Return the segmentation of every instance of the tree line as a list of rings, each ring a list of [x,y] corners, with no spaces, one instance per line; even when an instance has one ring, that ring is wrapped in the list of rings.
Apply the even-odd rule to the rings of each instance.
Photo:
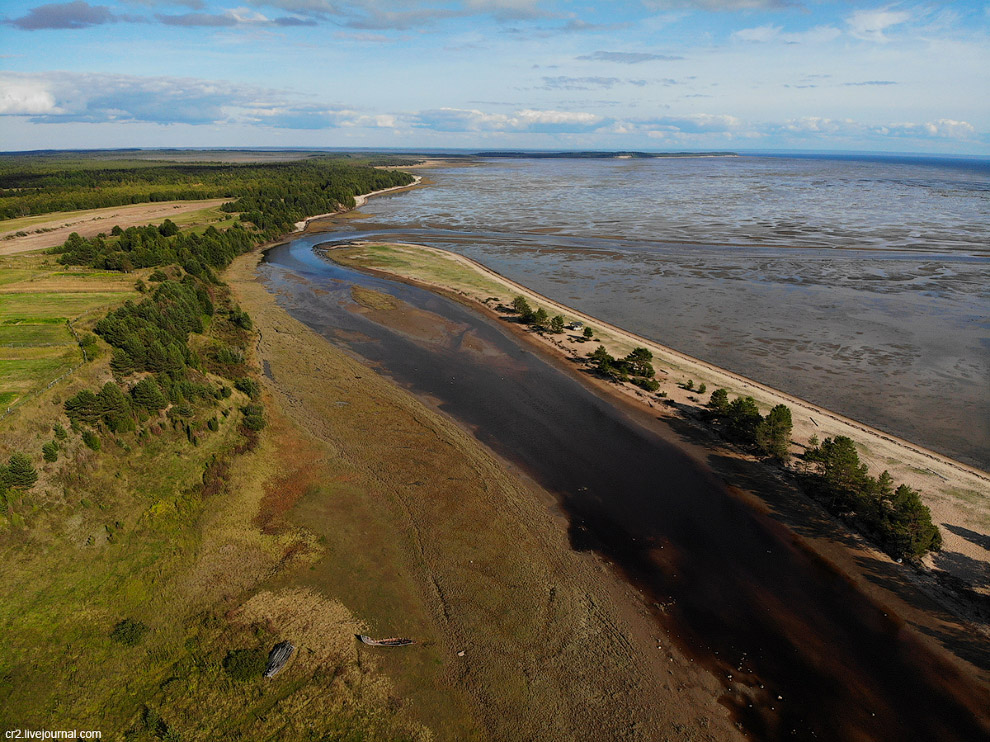
[[[355,195],[412,182],[412,176],[403,172],[349,164],[330,157],[280,163],[246,164],[196,163],[189,164],[163,163],[147,166],[85,167],[77,163],[28,163],[17,159],[7,162],[0,160],[0,220],[45,213],[127,205],[148,202],[213,198],[246,199],[234,211],[257,211],[264,221],[280,212],[290,217],[276,223],[259,225],[264,231],[270,227],[285,232],[288,226],[306,216],[331,211],[339,204],[351,206]]]
[[[918,492],[906,485],[895,486],[889,472],[884,471],[877,478],[870,475],[866,464],[860,462],[855,442],[846,436],[834,436],[820,442],[813,436],[801,459],[810,466],[801,473],[807,489],[831,512],[851,520],[876,543],[894,558],[919,558],[928,552],[940,550],[942,543],[941,533],[931,519],[931,512],[922,502]],[[791,410],[785,405],[779,403],[763,417],[752,397],[738,397],[730,401],[726,389],[717,389],[711,395],[707,406],[709,418],[720,424],[727,436],[739,442],[754,446],[762,453],[782,462],[788,461],[792,422]]]

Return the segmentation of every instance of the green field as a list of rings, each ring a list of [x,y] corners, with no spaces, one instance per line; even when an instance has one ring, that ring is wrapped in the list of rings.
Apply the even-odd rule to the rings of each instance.
[[[108,308],[133,296],[133,292],[99,292],[53,293],[32,293],[0,294],[0,323],[5,324],[30,323],[34,320],[71,319],[94,310]]]
[[[6,408],[24,397],[40,390],[84,359],[68,324],[71,320],[80,332],[85,330],[108,309],[138,295],[132,288],[134,278],[117,273],[89,270],[68,271],[45,256],[9,256],[0,263],[0,390],[0,403]]]

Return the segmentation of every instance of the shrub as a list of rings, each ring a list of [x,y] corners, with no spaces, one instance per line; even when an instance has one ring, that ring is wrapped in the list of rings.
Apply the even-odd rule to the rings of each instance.
[[[240,681],[246,681],[259,678],[263,675],[267,664],[267,653],[261,648],[255,649],[244,649],[230,650],[222,661],[223,668],[232,679]]]
[[[22,453],[14,453],[9,459],[8,464],[3,473],[3,478],[4,482],[7,486],[28,489],[38,480],[38,475],[31,463],[29,457]]]
[[[242,352],[235,348],[228,345],[220,345],[213,351],[213,357],[218,363],[226,365],[239,365],[244,363],[244,357]]]
[[[42,446],[43,457],[46,462],[53,462],[57,461],[59,448],[57,443],[54,441],[50,441]]]
[[[247,377],[242,377],[234,381],[234,387],[238,390],[246,394],[252,399],[257,399],[260,394],[260,387],[258,383],[252,379]]]
[[[656,379],[643,377],[636,377],[631,380],[633,384],[649,392],[655,392],[660,388],[660,384]]]
[[[67,438],[68,434],[64,427],[60,424],[56,423],[53,427],[53,431],[56,439],[59,440],[64,440]]]
[[[128,618],[117,623],[110,634],[110,638],[116,642],[128,646],[135,646],[139,644],[149,629],[149,627],[139,621]]]
[[[97,451],[101,450],[101,444],[97,435],[92,430],[85,430],[82,435],[83,443],[92,450]]]
[[[261,405],[254,404],[250,404],[240,409],[244,415],[244,419],[243,423],[246,428],[253,431],[259,431],[264,428],[265,422]]]

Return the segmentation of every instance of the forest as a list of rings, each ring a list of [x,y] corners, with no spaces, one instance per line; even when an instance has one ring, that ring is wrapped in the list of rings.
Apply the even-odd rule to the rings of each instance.
[[[161,201],[225,198],[244,201],[232,211],[256,211],[267,219],[273,219],[273,202],[282,201],[285,213],[308,216],[333,210],[319,206],[334,204],[353,205],[353,195],[411,182],[409,174],[351,164],[331,155],[287,162],[238,164],[211,162],[190,163],[98,160],[43,160],[21,157],[0,157],[0,220],[40,214]],[[297,216],[283,223],[290,224],[302,217]]]

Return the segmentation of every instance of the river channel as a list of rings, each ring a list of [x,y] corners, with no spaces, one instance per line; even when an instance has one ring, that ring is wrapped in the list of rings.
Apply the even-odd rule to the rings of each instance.
[[[361,274],[330,262],[316,246],[328,237],[309,234],[269,250],[259,272],[269,289],[293,316],[406,389],[451,416],[497,454],[520,467],[556,497],[569,520],[572,547],[596,550],[645,593],[666,633],[692,657],[725,678],[724,702],[755,739],[882,740],[972,740],[985,738],[987,730],[974,711],[985,697],[903,630],[902,623],[860,594],[847,580],[819,558],[798,547],[785,529],[752,512],[702,463],[682,452],[665,434],[598,395],[584,383],[530,351],[501,323],[422,289]],[[355,284],[394,296],[405,305],[389,312],[361,312],[350,295]],[[435,318],[435,322],[412,323],[408,316]]]

